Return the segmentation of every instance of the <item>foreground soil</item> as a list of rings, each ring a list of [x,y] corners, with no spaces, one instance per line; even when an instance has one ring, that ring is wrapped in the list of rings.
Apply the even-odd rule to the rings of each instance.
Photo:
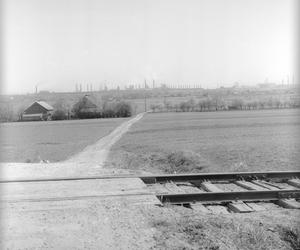
[[[87,199],[81,200],[47,201],[33,202],[1,203],[1,233],[0,249],[112,249],[150,249],[154,247],[156,243],[154,238],[155,228],[150,224],[148,219],[144,216],[146,209],[143,205],[136,205],[125,199]]]

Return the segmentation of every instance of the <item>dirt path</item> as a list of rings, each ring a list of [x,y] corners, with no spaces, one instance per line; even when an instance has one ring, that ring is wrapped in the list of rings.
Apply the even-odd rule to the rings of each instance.
[[[118,174],[127,174],[126,170],[107,168],[103,168],[104,162],[106,161],[109,151],[113,144],[117,142],[130,128],[135,123],[139,121],[143,117],[145,113],[141,113],[128,121],[124,122],[109,134],[98,141],[95,144],[87,146],[83,151],[67,160],[62,162],[54,163],[0,163],[1,171],[1,179],[37,178],[62,177],[87,176],[99,175]]]
[[[109,151],[113,144],[115,144],[122,136],[124,134],[128,131],[131,126],[142,118],[145,113],[141,113],[132,119],[128,121],[123,123],[112,132],[108,135],[102,138],[95,144],[86,147],[83,151],[67,160],[63,163],[82,163],[91,165],[92,164],[97,164],[98,166],[102,166],[105,161],[106,161]]]

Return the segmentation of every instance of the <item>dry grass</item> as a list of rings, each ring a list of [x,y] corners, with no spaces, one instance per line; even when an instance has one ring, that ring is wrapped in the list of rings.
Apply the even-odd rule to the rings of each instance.
[[[293,227],[289,226],[287,227],[282,227],[281,238],[285,241],[289,243],[293,250],[299,250],[300,248],[300,231],[299,226],[300,226],[299,224],[298,227]]]
[[[247,214],[217,215],[208,214],[204,215],[194,213],[193,210],[182,207],[166,207],[164,211],[152,218],[153,224],[152,226],[158,229],[158,234],[156,235],[157,249],[213,249],[238,250],[242,249],[247,250],[255,250],[262,249],[266,250],[287,249],[299,249],[299,233],[296,229],[299,224],[299,212],[294,213],[288,210],[288,213],[280,211],[272,212]]]
[[[192,151],[179,151],[163,152],[156,152],[136,154],[122,150],[113,150],[110,154],[109,160],[106,164],[107,168],[108,167],[120,168],[129,170],[135,173],[143,173],[147,172],[158,173],[169,173],[173,174],[178,173],[194,173],[206,171],[207,172],[210,165],[201,156],[201,155]]]

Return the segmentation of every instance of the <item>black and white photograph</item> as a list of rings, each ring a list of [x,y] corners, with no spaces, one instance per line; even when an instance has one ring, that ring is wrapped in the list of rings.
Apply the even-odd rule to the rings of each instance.
[[[0,249],[13,250],[65,249],[130,250],[300,250],[300,49],[300,0],[0,0]]]

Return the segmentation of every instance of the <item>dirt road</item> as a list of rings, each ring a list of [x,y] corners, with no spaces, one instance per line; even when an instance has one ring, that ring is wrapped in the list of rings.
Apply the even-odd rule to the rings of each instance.
[[[126,133],[132,125],[138,121],[143,117],[145,113],[141,113],[132,119],[126,122],[125,122],[118,127],[112,132],[108,135],[102,138],[95,144],[91,145],[87,147],[80,153],[72,157],[63,163],[72,163],[87,164],[91,165],[96,164],[101,167],[106,160],[109,152],[109,151],[113,144],[117,142],[122,136],[122,135]]]

